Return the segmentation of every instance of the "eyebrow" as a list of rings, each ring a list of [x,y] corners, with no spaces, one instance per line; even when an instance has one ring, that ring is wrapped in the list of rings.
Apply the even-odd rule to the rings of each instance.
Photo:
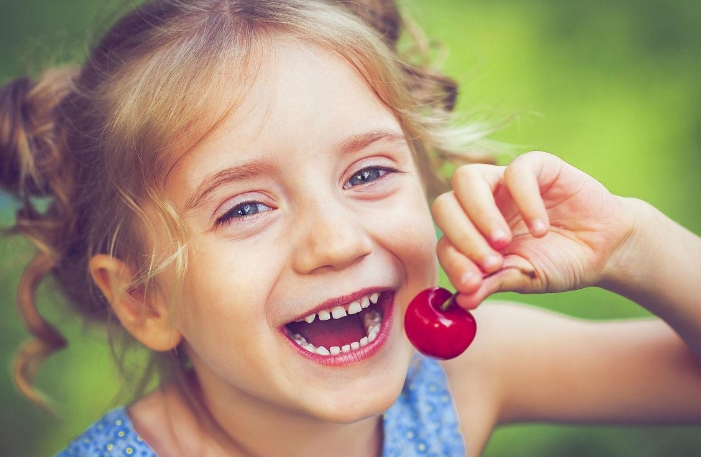
[[[215,189],[224,184],[235,181],[249,179],[253,178],[262,174],[271,167],[270,162],[264,160],[256,159],[244,164],[227,168],[205,178],[185,203],[185,209],[188,210],[195,208],[200,205],[206,196]]]
[[[220,186],[230,182],[254,178],[262,174],[273,166],[269,160],[255,159],[249,162],[224,169],[205,178],[185,203],[185,209],[190,210],[200,206],[207,195]],[[351,136],[338,143],[334,148],[342,155],[351,154],[362,150],[377,142],[383,141],[392,142],[405,141],[405,137],[397,132],[386,130],[363,133]]]
[[[386,141],[390,142],[405,141],[405,137],[403,135],[393,131],[373,131],[351,136],[338,144],[336,148],[343,156],[363,149],[378,141]]]

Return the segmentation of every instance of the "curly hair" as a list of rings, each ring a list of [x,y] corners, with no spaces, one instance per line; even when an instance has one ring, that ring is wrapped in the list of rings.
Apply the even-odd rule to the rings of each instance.
[[[49,70],[37,80],[22,77],[8,82],[0,90],[0,183],[20,204],[11,233],[23,235],[33,242],[38,252],[26,269],[18,287],[18,304],[33,339],[19,352],[15,372],[16,385],[28,397],[41,405],[42,399],[32,386],[32,379],[43,359],[66,344],[60,334],[37,313],[34,296],[38,284],[49,275],[77,313],[89,321],[108,322],[111,308],[95,286],[86,267],[91,257],[103,253],[119,258],[137,271],[133,287],[142,287],[169,266],[182,276],[187,266],[187,228],[162,186],[174,157],[185,152],[201,138],[184,132],[208,132],[228,113],[209,114],[208,108],[224,87],[234,87],[241,97],[255,76],[256,64],[268,45],[279,36],[287,36],[333,51],[349,62],[368,83],[379,99],[394,111],[413,150],[429,195],[438,193],[446,184],[440,170],[450,161],[489,161],[489,155],[471,145],[484,133],[474,126],[451,127],[450,116],[457,97],[457,84],[428,65],[427,59],[401,59],[397,47],[404,25],[394,0],[152,0],[135,7],[108,31],[81,66]],[[172,241],[166,253],[150,252],[143,235],[165,229]],[[158,225],[143,210],[147,206],[156,210]],[[237,101],[231,99],[230,110],[235,109]],[[37,198],[49,204],[39,206]]]

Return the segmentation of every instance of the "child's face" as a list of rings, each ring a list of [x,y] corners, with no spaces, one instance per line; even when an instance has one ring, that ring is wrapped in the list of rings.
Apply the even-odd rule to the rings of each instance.
[[[243,104],[213,132],[177,162],[167,180],[167,193],[183,215],[190,231],[189,262],[182,293],[177,297],[174,326],[182,333],[208,405],[216,418],[235,405],[238,412],[265,408],[346,423],[377,414],[392,404],[401,389],[412,351],[403,333],[403,309],[418,291],[436,283],[435,234],[419,174],[398,123],[365,82],[342,58],[318,48],[280,41],[265,60]],[[373,341],[365,344],[364,315],[384,316]],[[321,320],[324,308],[339,306],[346,311],[359,311],[355,300],[364,311],[337,319]],[[378,303],[364,309],[363,297],[375,299],[379,293]],[[312,324],[294,322],[317,313]],[[321,345],[339,355],[319,355]],[[304,335],[306,348],[292,340]]]

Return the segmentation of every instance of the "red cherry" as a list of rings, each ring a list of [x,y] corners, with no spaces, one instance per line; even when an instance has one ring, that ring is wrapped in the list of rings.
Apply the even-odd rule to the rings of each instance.
[[[410,302],[405,317],[405,331],[409,340],[418,351],[425,355],[439,359],[450,359],[456,357],[465,351],[474,339],[476,332],[476,323],[472,313],[452,303],[454,299],[452,292],[440,287],[433,287],[422,291]]]

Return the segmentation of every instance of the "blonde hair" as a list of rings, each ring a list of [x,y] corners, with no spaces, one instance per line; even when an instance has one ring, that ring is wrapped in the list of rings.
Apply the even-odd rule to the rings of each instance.
[[[41,404],[41,398],[32,387],[32,379],[43,358],[65,345],[65,340],[36,311],[34,293],[39,283],[49,274],[79,314],[90,321],[107,322],[111,309],[92,282],[87,267],[90,257],[104,252],[127,262],[137,272],[133,287],[143,287],[165,268],[173,265],[180,276],[187,266],[187,228],[164,193],[163,184],[176,153],[183,153],[227,113],[201,118],[225,84],[241,96],[255,75],[257,59],[277,36],[286,36],[337,52],[365,78],[379,99],[394,110],[424,174],[428,194],[437,194],[445,184],[445,178],[436,171],[457,158],[466,161],[489,160],[483,151],[455,145],[454,138],[474,140],[483,133],[469,126],[458,131],[448,126],[458,90],[454,82],[421,61],[407,62],[397,56],[397,45],[402,25],[394,0],[154,0],[140,5],[117,22],[96,46],[82,67],[48,71],[38,82],[23,78],[10,81],[0,90],[0,182],[21,204],[12,231],[33,241],[39,253],[25,271],[18,289],[18,303],[34,339],[23,347],[17,359],[14,377],[22,393]],[[158,229],[142,208],[152,206],[173,242],[165,256],[150,251],[144,240]],[[50,202],[44,210],[37,202],[37,197]]]

